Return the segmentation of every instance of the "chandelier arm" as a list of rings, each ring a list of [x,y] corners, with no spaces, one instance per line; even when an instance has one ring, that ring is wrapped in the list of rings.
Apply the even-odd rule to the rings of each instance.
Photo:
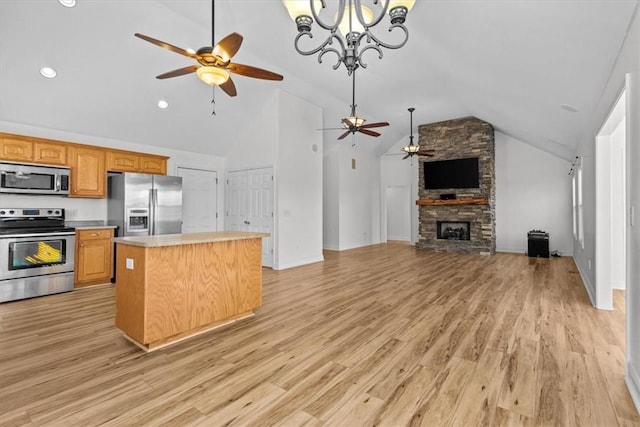
[[[363,34],[366,34],[367,38],[367,43],[370,43],[370,40],[372,40],[379,46],[389,49],[398,49],[402,47],[407,43],[409,36],[408,30],[403,24],[397,23],[393,24],[389,27],[389,32],[393,31],[395,28],[399,28],[404,34],[404,38],[400,43],[396,44],[385,43],[373,34],[370,30],[366,30]]]
[[[319,52],[318,57],[318,62],[321,63],[324,55],[329,52],[335,53],[338,58],[337,64],[333,66],[333,70],[337,69],[342,61],[343,55],[345,48],[344,42],[335,33],[331,33],[324,42],[323,42],[315,48],[308,50],[301,49],[299,45],[299,41],[303,35],[311,39],[313,36],[311,32],[303,31],[298,33],[294,41],[294,47],[299,54],[307,56],[315,54]],[[326,46],[333,44],[334,39],[338,41],[341,50],[332,47],[328,48]]]
[[[368,64],[363,61],[362,57],[364,53],[368,50],[374,50],[378,52],[378,58],[381,59],[383,58],[383,52],[381,48],[377,45],[368,45],[363,48],[360,52],[357,58],[357,63],[363,68],[367,68]]]
[[[314,21],[321,27],[326,30],[333,32],[337,29],[339,24],[341,21],[344,14],[344,6],[345,0],[339,0],[339,5],[338,14],[335,22],[331,24],[325,23],[320,17],[318,11],[316,11],[314,4],[314,0],[309,0],[312,14]],[[321,9],[326,8],[326,4],[325,0],[321,0]]]
[[[337,70],[342,62],[342,58],[341,54],[337,49],[333,48],[325,48],[327,49],[322,49],[318,56],[318,62],[322,64],[322,58],[327,52],[335,53],[338,58],[338,61],[331,67],[335,70]]]

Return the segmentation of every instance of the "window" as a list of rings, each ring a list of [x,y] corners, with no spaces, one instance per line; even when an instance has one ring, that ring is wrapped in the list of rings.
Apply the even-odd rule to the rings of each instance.
[[[577,169],[577,191],[578,213],[578,238],[581,248],[584,249],[584,227],[583,204],[583,163],[581,157],[578,162]]]
[[[578,240],[578,216],[577,193],[577,181],[576,176],[577,175],[573,174],[572,179],[572,196],[573,228],[573,232],[574,240]]]

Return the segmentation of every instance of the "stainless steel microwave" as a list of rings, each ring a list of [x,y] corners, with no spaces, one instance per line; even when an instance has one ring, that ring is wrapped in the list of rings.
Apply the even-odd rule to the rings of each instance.
[[[70,176],[70,172],[69,168],[25,164],[9,163],[0,163],[0,193],[32,194],[45,195],[56,195],[65,196],[69,194]]]

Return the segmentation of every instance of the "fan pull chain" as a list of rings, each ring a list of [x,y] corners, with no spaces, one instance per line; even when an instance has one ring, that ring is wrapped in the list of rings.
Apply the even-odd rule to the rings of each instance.
[[[212,106],[212,116],[214,116],[216,115],[215,104],[215,86],[212,86],[212,98],[211,102]]]

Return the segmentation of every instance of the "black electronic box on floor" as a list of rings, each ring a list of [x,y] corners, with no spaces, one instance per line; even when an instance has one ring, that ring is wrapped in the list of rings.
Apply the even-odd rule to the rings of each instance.
[[[527,233],[528,241],[528,257],[536,257],[549,258],[549,234],[543,231],[539,230],[532,230]]]

